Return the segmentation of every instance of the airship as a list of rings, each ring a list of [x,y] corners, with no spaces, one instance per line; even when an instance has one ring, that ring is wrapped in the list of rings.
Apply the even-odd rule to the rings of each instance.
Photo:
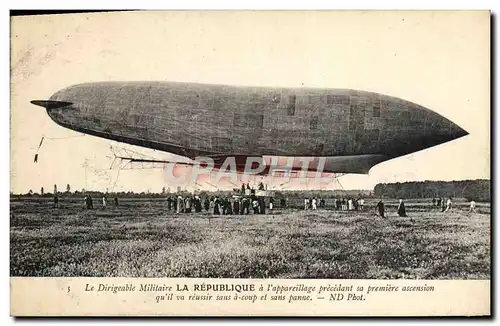
[[[187,159],[182,164],[193,164],[200,157],[213,159],[215,170],[224,167],[228,158],[232,158],[238,172],[248,166],[248,158],[252,157],[251,168],[263,174],[284,159],[291,163],[291,169],[303,169],[306,161],[308,171],[319,171],[330,173],[340,173],[367,174],[372,167],[382,162],[432,147],[468,135],[466,131],[446,118],[420,105],[395,97],[367,91],[350,89],[261,87],[158,81],[114,81],[85,83],[70,86],[56,92],[47,100],[31,100],[32,104],[44,107],[52,120],[59,125],[79,132],[119,142],[175,154]]]

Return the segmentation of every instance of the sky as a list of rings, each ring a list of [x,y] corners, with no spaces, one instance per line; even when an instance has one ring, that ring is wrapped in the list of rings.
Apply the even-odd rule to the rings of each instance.
[[[51,191],[55,183],[61,191],[69,183],[73,190],[89,189],[117,191],[159,191],[164,187],[174,190],[179,186],[190,189],[197,186],[191,183],[177,184],[165,179],[165,171],[160,169],[142,170],[122,170],[110,169],[112,158],[110,147],[130,149],[162,159],[172,159],[170,155],[81,134],[56,125],[42,108],[29,104],[32,99],[47,99],[58,90],[76,83],[99,81],[156,80],[279,87],[302,87],[350,88],[377,92],[417,103],[442,115],[468,131],[469,135],[453,141],[376,165],[367,175],[344,175],[339,180],[344,189],[372,189],[378,183],[429,180],[456,180],[490,178],[490,18],[488,12],[313,12],[170,12],[152,11],[15,17],[11,21],[11,191],[15,193],[40,190]],[[40,155],[37,163],[32,161],[36,152]],[[41,137],[45,137],[42,147],[38,150]],[[205,184],[204,189],[213,190],[213,186]],[[340,187],[337,182],[326,187]]]

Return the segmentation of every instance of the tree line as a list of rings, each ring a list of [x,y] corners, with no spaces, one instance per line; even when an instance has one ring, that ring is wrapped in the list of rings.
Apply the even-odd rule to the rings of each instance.
[[[484,201],[491,201],[491,184],[490,180],[484,179],[477,179],[475,180],[451,181],[430,181],[394,183],[379,183],[374,188],[374,193],[376,197],[403,198],[435,198],[439,197],[466,198],[467,200]]]
[[[490,180],[484,179],[478,179],[476,180],[452,181],[432,181],[385,183],[380,183],[375,186],[373,191],[369,190],[344,190],[340,189],[330,190],[270,190],[271,194],[276,198],[286,198],[288,199],[312,197],[329,199],[328,198],[350,197],[355,198],[361,197],[366,198],[378,197],[414,199],[418,198],[457,197],[469,200],[482,201],[491,201],[491,185]],[[42,186],[39,192],[30,191],[24,194],[11,194],[11,196],[24,197],[52,197],[55,191],[60,197],[82,197],[89,194],[93,197],[101,197],[105,195],[108,197],[131,198],[157,198],[180,195],[187,195],[191,192],[183,191],[170,192],[170,189],[163,188],[160,192],[138,192],[130,191],[112,192],[94,191],[90,190],[72,191],[69,183],[64,191],[57,191],[57,187],[54,184],[54,192],[45,192]],[[238,194],[241,190],[236,188],[231,191],[202,191],[194,193],[204,197],[209,196]]]

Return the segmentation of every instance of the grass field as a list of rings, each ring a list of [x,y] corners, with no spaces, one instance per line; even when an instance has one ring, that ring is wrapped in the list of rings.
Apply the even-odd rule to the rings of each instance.
[[[174,214],[166,211],[164,200],[121,200],[120,206],[103,209],[96,203],[96,210],[83,210],[83,200],[62,201],[60,209],[52,209],[50,200],[11,200],[10,225],[10,276],[207,277],[246,278],[358,278],[381,279],[413,278],[424,279],[490,279],[490,205],[481,205],[478,213],[469,214],[463,209],[456,209],[450,213],[442,213],[424,204],[407,205],[408,212],[414,219],[396,217],[394,209],[389,205],[389,218],[383,219],[375,215],[372,206],[369,211],[352,213],[323,210],[313,211],[291,210],[277,211],[273,215],[221,216],[214,218],[206,214]]]

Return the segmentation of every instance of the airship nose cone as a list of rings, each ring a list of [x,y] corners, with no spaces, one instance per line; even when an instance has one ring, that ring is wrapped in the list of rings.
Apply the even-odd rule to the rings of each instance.
[[[388,102],[388,112],[392,115],[386,126],[387,132],[390,136],[391,141],[387,141],[384,145],[384,154],[390,157],[396,157],[419,151],[424,149],[446,143],[465,136],[469,134],[468,132],[447,118],[431,110],[419,105],[410,102],[393,100]]]
[[[456,124],[445,118],[443,118],[443,122],[440,124],[433,130],[429,132],[425,135],[427,142],[433,146],[449,142],[454,141],[469,134],[468,132]]]
[[[436,134],[438,134],[442,137],[444,137],[448,138],[448,141],[454,140],[458,138],[463,137],[469,134],[469,133],[458,125],[447,119],[443,117],[440,117],[441,122],[437,124],[437,128],[435,130]]]

